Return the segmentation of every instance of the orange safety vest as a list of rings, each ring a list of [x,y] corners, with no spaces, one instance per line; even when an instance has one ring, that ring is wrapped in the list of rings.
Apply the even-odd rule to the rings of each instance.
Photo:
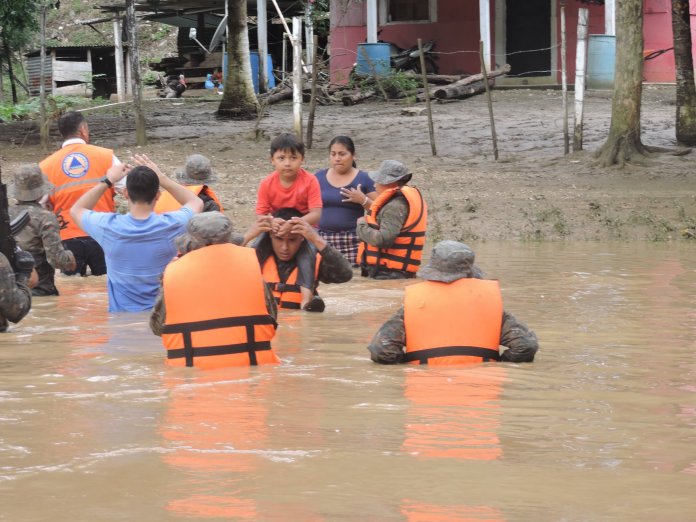
[[[38,164],[55,188],[49,199],[61,226],[60,234],[62,240],[88,236],[73,220],[69,213],[70,209],[80,197],[103,178],[113,162],[113,150],[87,144],[75,143],[61,148]],[[114,189],[110,188],[105,191],[92,210],[100,212],[114,212]]]
[[[179,210],[182,206],[169,192],[163,191],[157,201],[154,210],[157,214]],[[188,190],[199,196],[203,192],[212,198],[220,207],[220,211],[223,211],[223,208],[216,193],[206,185],[195,185],[191,186],[183,186]]]
[[[503,312],[502,298],[498,281],[464,278],[449,284],[431,281],[427,281],[409,286],[405,289],[404,318],[406,337],[405,362],[416,364],[452,365],[493,360],[500,360],[499,349]]]
[[[360,243],[357,257],[364,266],[377,266],[392,270],[397,270],[415,273],[420,265],[427,224],[427,206],[419,190],[408,186],[398,188],[388,189],[379,195],[373,203],[366,217],[367,224],[373,228],[379,228],[377,220],[378,213],[384,205],[398,194],[402,194],[406,199],[409,205],[409,213],[406,220],[394,242],[389,248],[381,249],[364,242]]]
[[[277,304],[280,308],[291,309],[300,309],[302,298],[300,287],[297,283],[298,269],[296,266],[288,277],[285,283],[281,283],[276,261],[274,256],[270,255],[263,264],[262,271],[264,279],[271,289]],[[321,261],[321,256],[317,253],[315,265],[315,288],[318,287],[318,274]]]
[[[275,334],[276,323],[268,313],[265,301],[264,284],[254,250],[230,244],[208,246],[188,253],[166,267],[163,279],[164,301],[166,309],[166,318],[162,336],[163,343],[167,351],[167,364],[171,366],[194,366],[200,368],[215,368],[280,363],[279,359],[273,351],[270,342]]]

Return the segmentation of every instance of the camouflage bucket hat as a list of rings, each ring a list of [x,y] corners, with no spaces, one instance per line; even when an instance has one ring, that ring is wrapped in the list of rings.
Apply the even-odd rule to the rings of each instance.
[[[472,249],[463,243],[449,240],[445,240],[436,244],[431,253],[431,259],[429,263],[418,271],[417,276],[426,280],[450,283],[463,278],[475,277],[475,270],[474,265],[475,255]]]
[[[412,173],[405,165],[395,160],[384,160],[378,170],[369,172],[370,178],[376,183],[383,185],[385,185],[396,182]]]
[[[14,176],[14,192],[15,198],[19,201],[34,201],[49,193],[54,187],[43,173],[38,165],[21,165]]]
[[[217,211],[212,211],[195,215],[189,222],[187,228],[187,232],[176,239],[176,245],[179,252],[183,253],[210,245],[228,243],[232,241],[233,233],[232,223],[228,217]]]
[[[213,172],[210,160],[204,156],[199,154],[194,154],[187,157],[183,172],[181,171],[177,172],[176,177],[178,182],[183,184],[192,185],[206,184],[212,182],[217,181],[217,178]]]

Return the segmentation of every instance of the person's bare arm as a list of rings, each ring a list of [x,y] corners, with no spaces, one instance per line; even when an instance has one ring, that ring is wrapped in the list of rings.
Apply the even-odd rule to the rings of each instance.
[[[322,210],[321,206],[316,208],[311,208],[308,213],[303,216],[302,219],[312,225],[318,225],[321,217]]]
[[[161,187],[172,195],[177,202],[183,206],[190,208],[195,213],[200,213],[203,209],[203,201],[195,194],[165,175],[157,165],[145,155],[139,155],[135,154],[133,158],[135,164],[149,167],[157,174],[159,181]]]
[[[105,182],[99,182],[80,197],[75,203],[70,210],[70,215],[80,228],[82,226],[82,217],[84,212],[88,210],[92,210],[106,190],[110,188]],[[129,167],[122,162],[111,167],[107,172],[105,177],[110,181],[112,185],[116,183],[128,174]]]

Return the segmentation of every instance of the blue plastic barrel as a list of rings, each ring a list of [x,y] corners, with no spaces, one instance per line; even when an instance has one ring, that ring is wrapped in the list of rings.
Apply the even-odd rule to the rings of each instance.
[[[259,94],[259,55],[257,51],[252,51],[250,54],[251,59],[252,79],[255,92]],[[267,90],[275,87],[275,79],[273,73],[272,57],[269,53],[267,56],[267,71],[266,75],[267,83]]]
[[[379,76],[384,76],[389,74],[390,66],[390,45],[387,43],[363,43],[358,45],[357,52],[357,56],[356,73],[363,75],[371,75],[375,74]]]
[[[614,83],[614,77],[616,46],[615,35],[589,35],[588,48],[587,77],[586,85],[588,89],[613,89]]]

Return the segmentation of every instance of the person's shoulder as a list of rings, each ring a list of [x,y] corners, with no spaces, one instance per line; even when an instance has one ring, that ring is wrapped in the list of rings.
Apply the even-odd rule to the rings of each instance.
[[[314,174],[314,176],[319,179],[326,179],[327,175],[329,169],[327,168],[317,170]]]
[[[318,178],[314,175],[308,171],[304,169],[299,169],[297,176],[296,181],[301,181],[308,184],[318,184],[319,182]]]

